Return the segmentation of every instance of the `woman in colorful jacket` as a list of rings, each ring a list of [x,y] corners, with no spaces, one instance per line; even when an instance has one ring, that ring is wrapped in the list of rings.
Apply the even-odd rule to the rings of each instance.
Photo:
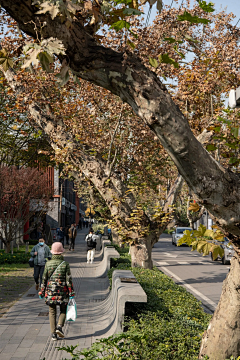
[[[52,340],[57,340],[57,335],[63,339],[64,335],[62,328],[65,322],[67,305],[69,301],[69,298],[73,298],[75,294],[73,289],[72,278],[69,263],[66,262],[61,254],[65,251],[61,242],[53,243],[51,251],[52,255],[52,259],[46,263],[44,271],[43,276],[42,286],[38,294],[40,298],[45,297],[45,301],[48,306],[49,304],[49,317],[50,325],[52,336]],[[60,307],[60,315],[58,321],[58,326],[56,323],[57,305],[61,306]]]

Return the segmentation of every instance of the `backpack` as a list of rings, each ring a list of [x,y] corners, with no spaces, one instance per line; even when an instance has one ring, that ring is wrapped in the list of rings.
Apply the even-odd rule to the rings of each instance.
[[[92,247],[93,248],[94,247],[94,243],[92,237],[93,236],[89,237],[89,234],[87,240],[87,245],[88,247]]]

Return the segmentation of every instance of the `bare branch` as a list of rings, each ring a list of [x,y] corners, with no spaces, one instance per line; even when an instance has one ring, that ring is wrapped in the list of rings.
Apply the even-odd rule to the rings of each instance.
[[[115,162],[117,153],[117,148],[115,152],[114,158],[111,164],[110,163],[111,159],[111,155],[113,144],[115,138],[119,127],[122,119],[123,106],[123,102],[121,108],[121,109],[118,121],[114,131],[112,135],[111,141],[110,143],[108,155],[107,166],[108,178],[110,177],[111,173],[111,171]]]

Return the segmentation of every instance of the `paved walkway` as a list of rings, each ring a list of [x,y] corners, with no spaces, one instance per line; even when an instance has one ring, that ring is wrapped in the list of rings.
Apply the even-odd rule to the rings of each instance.
[[[106,298],[108,294],[108,279],[104,278],[97,278],[96,266],[101,260],[100,254],[96,254],[94,264],[86,264],[86,247],[84,239],[88,229],[79,230],[76,240],[75,252],[66,251],[64,257],[70,264],[75,292],[78,312],[78,317],[76,322],[66,322],[64,328],[65,338],[56,342],[51,341],[50,327],[48,317],[48,307],[43,300],[39,299],[34,286],[0,319],[0,360],[18,360],[22,359],[31,360],[59,360],[63,358],[72,358],[65,352],[57,351],[56,346],[75,345],[79,345],[78,349],[82,349],[88,347],[98,338],[108,336],[107,320],[108,314],[107,309],[98,311],[100,301]]]

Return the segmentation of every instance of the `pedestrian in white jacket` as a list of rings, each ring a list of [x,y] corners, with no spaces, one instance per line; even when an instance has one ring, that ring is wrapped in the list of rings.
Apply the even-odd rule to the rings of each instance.
[[[94,235],[94,233],[92,229],[91,230],[90,228],[89,233],[86,237],[85,240],[87,243],[87,263],[93,263],[94,258],[95,254],[96,244],[97,239],[97,235]]]

